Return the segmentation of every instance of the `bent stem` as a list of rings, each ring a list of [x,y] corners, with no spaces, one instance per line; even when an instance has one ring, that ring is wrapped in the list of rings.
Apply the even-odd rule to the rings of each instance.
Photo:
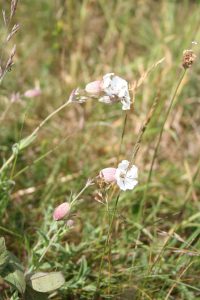
[[[39,131],[52,117],[66,107],[71,101],[72,100],[68,100],[68,101],[64,103],[64,104],[59,107],[44,119],[36,128],[29,136],[22,140],[17,143],[18,148],[19,147],[18,151],[12,153],[12,154],[9,158],[2,166],[0,170],[0,176],[3,172],[10,164],[16,157],[19,153],[20,149],[20,143],[22,144],[22,141],[26,143],[24,147],[22,146],[22,149],[29,145],[32,141],[36,138]]]

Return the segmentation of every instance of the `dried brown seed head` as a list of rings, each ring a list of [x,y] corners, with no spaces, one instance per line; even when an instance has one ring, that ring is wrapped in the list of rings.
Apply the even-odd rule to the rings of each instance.
[[[185,50],[183,53],[183,58],[182,65],[185,69],[190,68],[196,59],[196,57],[197,57],[193,51],[194,50],[189,49],[191,50]]]

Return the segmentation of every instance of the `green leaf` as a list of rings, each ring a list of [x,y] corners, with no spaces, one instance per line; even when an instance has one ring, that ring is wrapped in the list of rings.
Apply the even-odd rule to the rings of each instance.
[[[16,268],[12,268],[12,269],[5,277],[4,275],[4,280],[8,283],[15,287],[19,292],[23,294],[25,292],[26,284],[24,274],[22,271]]]
[[[12,150],[15,155],[17,155],[19,152],[20,151],[27,147],[36,139],[37,135],[33,134],[34,135],[31,135],[21,140],[17,143],[13,145]]]
[[[33,134],[34,135],[31,135],[21,140],[20,140],[18,144],[19,144],[19,150],[21,150],[27,147],[36,139],[37,135]]]
[[[60,272],[55,272],[47,273],[39,272],[30,276],[29,279],[31,286],[35,291],[42,292],[42,293],[49,292],[53,291],[61,287],[65,282],[65,280],[63,274]]]
[[[85,291],[90,292],[94,292],[98,289],[97,288],[95,285],[91,284],[86,286],[82,289]]]
[[[1,273],[7,264],[8,262],[8,252],[5,245],[5,240],[2,236],[0,239],[0,273]]]
[[[10,284],[15,288],[21,293],[23,294],[25,292],[26,284],[23,267],[20,263],[16,256],[9,252],[8,253],[9,262],[5,269],[4,270],[2,276],[6,282]]]

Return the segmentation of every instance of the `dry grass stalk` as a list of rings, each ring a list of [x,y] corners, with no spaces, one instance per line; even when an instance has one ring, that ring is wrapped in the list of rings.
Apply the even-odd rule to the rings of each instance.
[[[8,71],[10,71],[10,70],[14,63],[13,60],[14,57],[16,52],[16,45],[14,45],[8,58],[9,59],[3,59],[4,55],[4,52],[8,43],[12,38],[18,31],[20,27],[19,24],[15,24],[10,30],[10,26],[13,18],[16,12],[18,1],[19,0],[12,0],[11,2],[10,11],[10,15],[8,18],[4,9],[2,10],[2,14],[5,27],[6,27],[6,31],[7,33],[5,39],[2,43],[2,52],[0,55],[1,58],[0,63],[0,84]]]
[[[158,103],[158,101],[159,99],[157,95],[156,97],[151,108],[150,109],[144,122],[141,127],[139,134],[137,138],[136,143],[134,147],[133,153],[132,155],[131,162],[133,162],[136,156],[141,144],[142,138],[146,130],[148,125],[152,118]]]
[[[10,21],[12,19],[15,14],[17,8],[18,0],[12,0],[11,2],[10,17]]]

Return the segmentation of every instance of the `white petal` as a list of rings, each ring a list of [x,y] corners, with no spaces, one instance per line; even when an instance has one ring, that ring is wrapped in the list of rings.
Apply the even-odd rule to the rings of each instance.
[[[138,181],[136,180],[126,180],[125,185],[126,189],[131,190],[138,184]]]
[[[125,170],[126,171],[129,165],[129,161],[127,160],[122,160],[122,162],[118,164],[118,168],[121,170]]]
[[[103,76],[102,85],[103,89],[105,89],[109,87],[112,81],[112,76],[114,76],[114,73],[109,73]]]
[[[115,176],[116,180],[120,180],[121,179],[120,174],[121,176],[121,170],[117,168],[116,171]]]
[[[104,76],[103,77],[102,84],[102,88],[105,93],[109,96],[114,96],[120,98],[118,99],[124,102],[124,104],[123,108],[124,110],[129,109],[130,103],[130,98],[129,94],[128,85],[127,81],[118,76],[115,76],[114,73],[109,73]],[[124,101],[123,99],[124,97]]]
[[[109,98],[111,97],[106,95],[104,96],[103,96],[99,98],[99,102],[103,102],[104,103],[109,104],[113,102],[111,98]]]
[[[135,179],[138,178],[138,169],[134,164],[129,171],[127,173],[127,177],[130,177]]]
[[[128,102],[121,101],[122,103],[122,110],[130,110],[130,107],[131,103],[126,103]]]
[[[117,179],[117,184],[121,190],[125,191],[126,189],[126,185],[124,180],[122,179],[118,180]]]

